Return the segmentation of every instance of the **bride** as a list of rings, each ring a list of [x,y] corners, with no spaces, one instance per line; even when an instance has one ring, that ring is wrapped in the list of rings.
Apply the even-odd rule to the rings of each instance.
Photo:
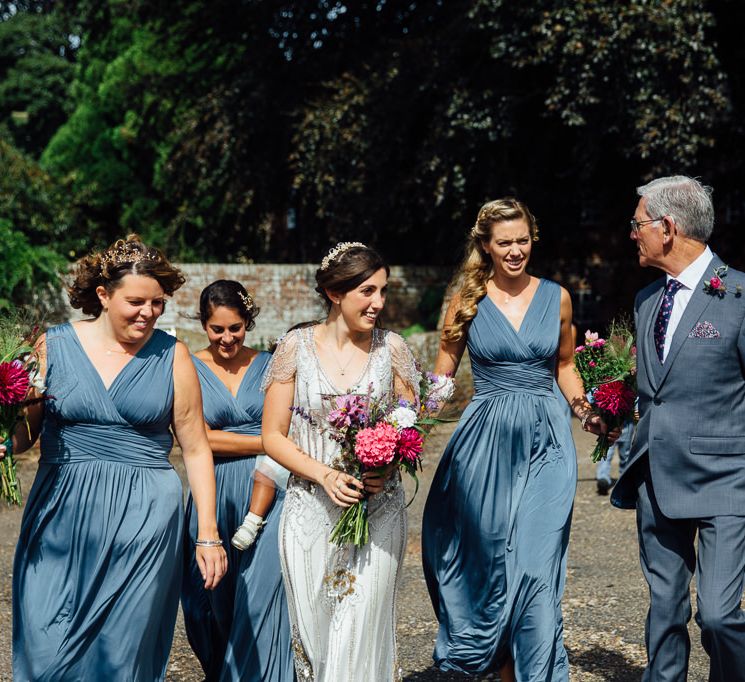
[[[400,476],[392,470],[386,477],[368,471],[360,480],[333,467],[340,446],[308,421],[323,425],[329,409],[321,396],[372,391],[375,396],[388,394],[413,399],[420,379],[412,355],[400,335],[376,327],[376,320],[384,306],[389,268],[375,251],[359,243],[343,243],[328,252],[316,274],[317,290],[330,309],[325,321],[289,332],[280,342],[264,381],[266,389],[262,436],[266,453],[292,472],[280,524],[280,555],[290,611],[297,678],[319,682],[381,682],[401,679],[396,653],[395,626],[395,598],[406,539],[406,516]],[[368,495],[370,542],[362,548],[339,547],[329,541],[332,530],[343,511],[363,498]]]

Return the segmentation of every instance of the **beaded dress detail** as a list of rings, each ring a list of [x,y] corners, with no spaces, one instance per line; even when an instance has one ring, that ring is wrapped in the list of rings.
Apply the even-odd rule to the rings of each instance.
[[[370,542],[364,548],[338,547],[329,541],[330,535],[342,512],[329,498],[322,487],[291,475],[280,522],[280,556],[289,606],[296,668],[298,679],[319,682],[382,682],[401,679],[396,654],[395,625],[395,601],[407,530],[403,490],[399,476],[391,477],[383,492],[369,499]],[[321,396],[341,393],[326,376],[317,356],[314,338],[314,326],[290,332],[281,340],[265,378],[265,387],[274,382],[295,381],[294,404],[319,424],[325,422],[330,408]],[[350,392],[381,396],[394,391],[394,384],[406,386],[416,394],[419,374],[410,351],[401,337],[391,332],[375,328],[367,365]],[[298,414],[293,414],[288,435],[304,452],[333,467],[339,454],[339,445]]]

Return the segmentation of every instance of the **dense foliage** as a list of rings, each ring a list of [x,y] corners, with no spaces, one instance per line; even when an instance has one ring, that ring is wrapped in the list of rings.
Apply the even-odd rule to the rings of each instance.
[[[214,261],[315,260],[337,239],[364,238],[397,262],[455,264],[465,233],[483,200],[511,193],[522,197],[539,217],[543,235],[536,252],[537,269],[591,295],[587,317],[599,298],[628,306],[636,281],[619,288],[625,273],[639,273],[625,227],[635,205],[634,186],[656,174],[685,172],[715,185],[719,224],[714,245],[731,253],[745,204],[741,181],[744,164],[742,42],[738,36],[745,10],[737,0],[600,0],[509,2],[502,0],[373,1],[189,0],[177,4],[140,0],[0,3],[0,135],[42,182],[39,191],[27,172],[19,201],[0,200],[0,215],[36,245],[52,243],[67,256],[135,229],[180,259]]]

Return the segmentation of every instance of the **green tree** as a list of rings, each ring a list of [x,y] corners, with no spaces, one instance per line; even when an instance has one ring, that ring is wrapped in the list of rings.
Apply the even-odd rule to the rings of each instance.
[[[73,58],[74,54],[69,34],[56,14],[37,11],[17,11],[0,22],[0,120],[8,131],[15,145],[37,157],[60,125],[65,122],[72,109],[69,92],[74,70]]]

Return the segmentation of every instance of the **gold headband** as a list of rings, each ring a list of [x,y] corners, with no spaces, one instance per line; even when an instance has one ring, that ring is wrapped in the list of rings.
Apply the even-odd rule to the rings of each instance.
[[[124,264],[134,264],[146,260],[157,261],[158,257],[147,250],[144,252],[131,245],[126,244],[108,251],[101,255],[101,265],[111,265],[116,266]]]
[[[331,249],[321,262],[320,270],[324,271],[328,269],[333,261],[346,251],[352,248],[359,247],[366,248],[365,244],[358,242],[343,242]]]

